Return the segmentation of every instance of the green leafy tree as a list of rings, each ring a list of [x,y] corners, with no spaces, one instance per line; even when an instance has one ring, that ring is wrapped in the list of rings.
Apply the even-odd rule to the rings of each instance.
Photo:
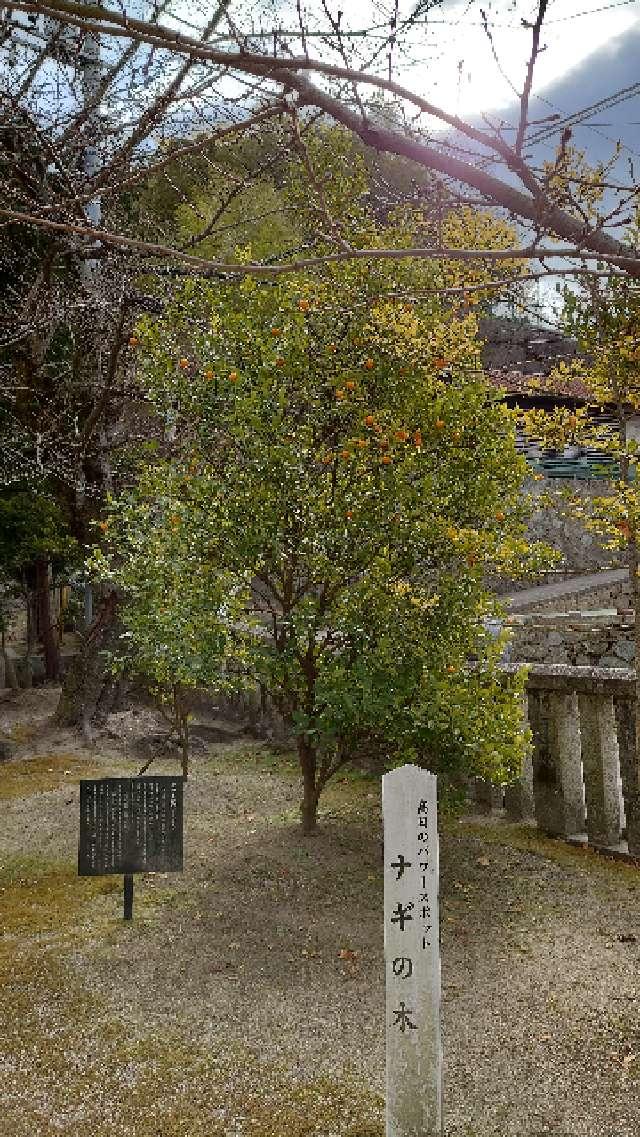
[[[499,681],[498,648],[484,629],[496,606],[483,581],[488,571],[512,574],[535,565],[538,551],[529,549],[524,537],[524,511],[520,489],[525,467],[515,451],[512,416],[475,370],[477,322],[469,299],[479,297],[490,270],[474,265],[466,278],[462,265],[384,261],[326,266],[323,272],[262,283],[250,278],[239,284],[186,282],[160,320],[147,319],[139,326],[139,378],[162,415],[171,414],[177,427],[173,453],[146,464],[135,487],[114,503],[104,524],[108,549],[95,562],[103,579],[111,579],[127,597],[122,619],[142,670],[169,689],[201,684],[215,689],[259,686],[271,699],[296,738],[304,789],[301,810],[304,830],[315,827],[320,791],[343,763],[365,754],[389,763],[417,760],[453,776],[463,770],[500,780],[515,778],[527,740],[521,730],[520,683]],[[343,237],[390,247],[429,236],[429,220],[421,215],[400,216],[383,230],[360,202],[362,166],[343,164],[310,207],[337,218]],[[468,240],[468,226],[481,228],[484,242],[511,243],[513,235],[505,226],[468,212],[449,217],[448,241]],[[433,291],[443,281],[461,293],[449,304]],[[313,143],[313,166],[323,169],[323,139]],[[465,278],[480,290],[464,295]],[[414,291],[427,299],[397,299]]]

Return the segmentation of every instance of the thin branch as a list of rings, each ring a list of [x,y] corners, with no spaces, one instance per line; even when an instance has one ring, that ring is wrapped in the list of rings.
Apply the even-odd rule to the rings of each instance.
[[[520,100],[520,119],[514,147],[517,154],[521,154],[525,135],[528,124],[529,103],[531,92],[535,65],[541,50],[540,45],[540,35],[548,4],[548,0],[540,0],[537,17],[532,29],[532,46],[523,90]]]
[[[640,276],[640,258],[611,254],[604,256],[573,246],[560,246],[546,249],[535,245],[502,249],[462,249],[446,247],[428,247],[352,249],[293,261],[278,265],[216,261],[187,254],[170,246],[152,243],[89,226],[58,222],[7,209],[0,209],[0,217],[5,217],[8,222],[26,224],[52,231],[76,235],[125,249],[131,249],[156,257],[176,259],[216,274],[260,276],[275,276],[329,264],[353,260],[378,260],[423,259],[471,261],[480,259],[490,261],[579,257],[587,259],[599,259],[635,269]]]
[[[85,450],[93,432],[100,421],[111,397],[117,372],[120,351],[123,345],[123,333],[127,310],[126,302],[122,301],[113,335],[111,348],[104,386],[85,423],[82,431],[80,443],[81,449]]]
[[[189,58],[183,64],[177,74],[149,108],[142,114],[130,136],[115,156],[110,164],[105,164],[94,183],[94,189],[108,183],[110,175],[114,169],[121,167],[140,141],[147,137],[151,126],[159,119],[170,104],[194,64],[194,58]],[[221,0],[202,34],[202,43],[206,41],[213,32],[228,7],[230,0]]]
[[[282,113],[283,105],[281,100],[277,100],[273,105],[269,105],[248,118],[220,129],[208,136],[200,136],[197,140],[176,147],[161,158],[135,171],[123,180],[105,187],[100,193],[103,198],[128,190],[139,182],[155,175],[175,162],[180,161],[187,155],[191,155],[211,146],[215,146],[217,142],[234,134],[248,130],[265,121]],[[96,196],[93,190],[78,199],[82,204]],[[45,208],[53,211],[61,207],[57,204]]]

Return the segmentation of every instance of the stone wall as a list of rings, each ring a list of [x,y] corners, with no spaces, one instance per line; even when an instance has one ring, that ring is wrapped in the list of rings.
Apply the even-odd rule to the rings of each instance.
[[[575,615],[582,612],[609,611],[614,615],[630,610],[631,604],[628,577],[599,585],[595,584],[585,587],[579,582],[566,581],[562,587],[557,586],[549,588],[549,594],[545,596],[542,590],[531,590],[531,595],[517,594],[509,606],[519,614],[540,614]],[[534,597],[534,591],[539,594]]]
[[[547,573],[542,575],[538,583],[554,582],[568,576],[589,574],[621,567],[625,562],[624,550],[606,550],[598,535],[587,530],[582,520],[567,517],[558,509],[546,504],[535,505],[527,527],[527,536],[530,541],[541,541],[560,552],[562,560]],[[523,492],[532,496],[535,502],[545,493],[560,494],[564,491],[575,493],[586,502],[608,491],[610,483],[603,478],[582,480],[558,478],[543,478],[539,481],[530,476],[523,484]],[[531,589],[531,580],[496,578],[489,581],[491,588],[500,595],[510,594]],[[609,596],[590,598],[589,607],[605,606]]]
[[[579,519],[569,518],[550,506],[543,506],[534,510],[528,527],[529,539],[543,541],[560,551],[563,557],[563,566],[575,572],[588,573],[611,567],[615,567],[623,563],[620,552],[605,549],[597,535],[588,531]],[[568,489],[586,501],[608,492],[609,484],[605,479],[578,480],[557,478],[547,478],[537,481],[532,478],[525,481],[524,491],[538,499],[541,494],[549,492],[556,494]]]
[[[511,662],[531,662],[543,664],[568,664],[572,666],[597,666],[611,668],[628,668],[635,661],[634,624],[632,614],[620,615],[612,610],[607,612],[595,612],[516,615],[509,618],[507,625],[513,632],[508,656]]]

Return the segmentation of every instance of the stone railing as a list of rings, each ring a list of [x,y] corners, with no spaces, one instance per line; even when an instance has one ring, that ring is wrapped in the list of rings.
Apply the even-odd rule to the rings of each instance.
[[[635,671],[622,668],[575,667],[560,664],[530,666],[527,684],[526,713],[533,738],[533,752],[517,785],[496,787],[482,779],[474,779],[470,796],[482,813],[503,807],[511,819],[534,818],[543,832],[570,840],[587,840],[590,845],[640,857],[640,777],[635,754]]]

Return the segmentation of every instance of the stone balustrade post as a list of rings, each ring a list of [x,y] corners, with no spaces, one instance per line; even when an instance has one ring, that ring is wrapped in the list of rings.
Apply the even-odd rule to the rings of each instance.
[[[533,788],[533,757],[529,755],[524,759],[522,774],[516,783],[505,786],[504,796],[506,814],[510,820],[525,820],[535,817],[535,808]]]
[[[584,832],[586,803],[586,829],[590,844],[619,849],[622,821],[625,816],[629,853],[640,858],[640,764],[636,752],[636,672],[633,668],[578,666],[563,664],[530,664],[527,671],[528,716],[533,738],[533,790],[536,819],[540,828],[551,835],[567,837]],[[506,677],[517,673],[518,664],[502,664]]]
[[[580,724],[582,759],[586,800],[588,838],[590,843],[607,846],[617,846],[620,841],[620,814],[618,788],[618,748],[616,723],[612,695],[589,693],[579,695]]]
[[[528,753],[524,760],[521,775],[517,782],[505,786],[504,798],[507,817],[511,820],[523,820],[533,818],[535,814],[535,809],[533,789],[533,763],[532,754]],[[523,726],[528,720],[527,697],[525,693],[522,702],[522,708]]]
[[[615,705],[617,725],[620,770],[625,808],[628,849],[629,853],[635,856],[640,856],[640,773],[636,753],[636,737],[635,704],[629,699],[618,699]]]
[[[533,789],[536,819],[540,828],[550,835],[563,837],[582,832],[584,828],[584,802],[580,750],[580,731],[577,699],[576,694],[539,690],[528,691],[529,720],[533,737]]]

